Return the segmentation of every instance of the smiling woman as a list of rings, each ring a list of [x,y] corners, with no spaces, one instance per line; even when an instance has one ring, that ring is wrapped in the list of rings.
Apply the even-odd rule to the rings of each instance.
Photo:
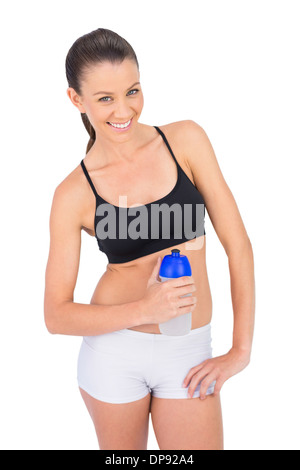
[[[69,87],[67,93],[74,105],[80,110],[85,126],[89,132],[91,139],[87,148],[87,153],[94,144],[98,145],[100,141],[107,138],[107,131],[102,128],[109,126],[114,133],[122,133],[124,143],[125,132],[127,137],[131,128],[133,123],[137,122],[142,110],[144,102],[141,86],[137,87],[135,86],[141,82],[136,80],[139,76],[139,71],[136,62],[126,57],[121,63],[117,62],[112,63],[107,61],[92,65],[83,73],[79,90]],[[99,90],[99,84],[112,91],[97,91],[92,94],[93,89]],[[124,84],[134,83],[129,86],[124,86]],[[111,77],[108,81],[107,77]],[[101,94],[106,95],[101,97]]]
[[[223,429],[219,392],[225,381],[246,367],[249,361],[253,331],[254,301],[253,259],[251,245],[234,199],[222,175],[209,139],[202,128],[193,121],[181,121],[161,126],[150,126],[139,122],[144,102],[138,62],[135,53],[127,41],[112,31],[100,28],[76,40],[66,57],[67,94],[71,102],[80,113],[90,137],[84,157],[76,168],[56,187],[50,217],[50,250],[46,273],[45,300],[45,321],[50,333],[77,335],[84,337],[78,359],[78,384],[84,401],[93,421],[101,449],[147,449],[149,412],[160,449],[223,450]],[[205,208],[229,259],[235,323],[232,349],[222,357],[212,358],[211,335],[212,301],[206,265],[206,233],[204,227]],[[73,302],[79,265],[82,229],[96,238],[100,250],[107,256],[108,264],[95,289],[89,305]],[[188,257],[193,274],[160,282],[159,277],[161,261],[172,249]],[[192,312],[192,330],[184,336],[166,336],[160,332],[159,324]],[[107,232],[107,215],[111,212],[113,216]],[[116,205],[125,196],[126,206]]]
[[[90,140],[87,146],[87,153],[95,142],[103,137],[103,125],[110,127],[112,132],[125,136],[131,128],[133,119],[138,120],[143,106],[143,98],[141,87],[133,89],[136,85],[140,85],[139,74],[139,64],[134,50],[126,40],[110,30],[99,29],[94,32],[79,38],[69,51],[66,60],[66,73],[69,86],[67,93],[73,103],[80,111],[83,122],[90,136]],[[122,62],[123,68],[118,67]],[[101,97],[98,95],[106,95]],[[96,42],[98,47],[95,47]]]

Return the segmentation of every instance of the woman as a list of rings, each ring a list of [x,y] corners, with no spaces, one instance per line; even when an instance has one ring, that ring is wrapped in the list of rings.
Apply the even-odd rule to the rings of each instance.
[[[147,449],[149,412],[160,449],[223,449],[222,416],[219,393],[225,381],[248,366],[252,344],[255,306],[253,253],[250,242],[234,199],[222,175],[209,139],[203,129],[193,121],[180,121],[158,127],[139,123],[144,103],[137,58],[129,43],[111,30],[98,29],[75,40],[66,58],[66,73],[69,86],[67,93],[72,103],[79,111],[90,136],[85,158],[57,187],[54,194],[50,218],[50,250],[46,273],[45,300],[45,322],[50,333],[84,336],[78,360],[78,382],[81,394],[93,421],[101,450]],[[204,205],[228,257],[234,317],[233,343],[229,353],[212,359],[211,330],[212,302],[206,267],[204,218],[196,219],[195,209]],[[89,306],[73,302],[80,257],[81,229],[96,237],[100,249],[109,258],[106,271],[99,280]],[[160,283],[159,272],[162,258],[177,249],[190,260],[193,276],[184,276]],[[186,203],[193,211],[184,213],[195,230],[191,236],[177,232],[183,225],[165,214],[152,223],[153,234],[146,222],[150,221],[149,213],[155,205],[169,209],[172,203],[184,211]],[[189,334],[182,336],[168,336],[160,333],[159,324],[192,311],[192,328]],[[169,236],[161,236],[167,225]],[[134,214],[130,211],[132,207],[139,208]]]

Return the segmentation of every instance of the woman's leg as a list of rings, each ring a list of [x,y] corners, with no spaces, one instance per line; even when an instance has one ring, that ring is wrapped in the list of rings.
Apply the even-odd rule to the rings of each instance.
[[[208,395],[204,401],[199,398],[181,399],[165,399],[152,397],[151,404],[151,416],[153,427],[160,450],[223,450],[223,429],[220,396]]]
[[[78,360],[78,384],[81,394],[93,421],[101,450],[120,450],[124,449],[133,450],[146,450],[147,445],[150,405],[151,399],[150,391],[145,378],[151,369],[152,347],[153,339],[151,335],[130,330],[121,330],[115,332],[89,337],[84,337],[80,350]]]
[[[100,450],[147,450],[150,403],[151,403],[151,395],[149,394],[145,397],[139,400],[127,403],[117,404],[112,404],[97,400],[80,388],[80,392],[92,419],[95,427],[100,448]]]
[[[153,359],[153,366],[151,378],[149,385],[152,393],[151,410],[152,423],[160,450],[176,449],[187,450],[223,450],[223,431],[221,405],[219,395],[214,396],[214,383],[208,388],[205,401],[199,398],[200,383],[195,390],[193,399],[188,397],[188,388],[184,387],[182,383],[191,368],[212,357],[211,339],[211,324],[192,330],[188,335],[175,337],[161,335],[156,337]]]

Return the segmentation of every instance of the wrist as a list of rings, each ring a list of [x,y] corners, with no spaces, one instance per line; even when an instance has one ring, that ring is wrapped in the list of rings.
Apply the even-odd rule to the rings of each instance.
[[[143,325],[149,323],[149,318],[147,315],[147,307],[144,299],[143,298],[134,302],[135,306],[136,316],[136,325],[134,326],[138,326]]]
[[[243,362],[248,363],[250,362],[251,352],[251,348],[247,348],[238,346],[233,346],[229,352],[230,353],[234,354],[239,360]]]

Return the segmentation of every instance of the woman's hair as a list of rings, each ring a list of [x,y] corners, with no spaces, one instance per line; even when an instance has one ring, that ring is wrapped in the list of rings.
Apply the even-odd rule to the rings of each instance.
[[[108,29],[99,28],[78,38],[73,44],[69,50],[67,55],[65,64],[67,81],[69,86],[75,90],[78,95],[81,95],[81,83],[85,73],[89,67],[100,63],[109,62],[116,64],[122,63],[124,59],[134,60],[139,70],[139,64],[135,53],[131,45],[123,38],[116,33]],[[87,146],[86,153],[90,150],[96,139],[95,131],[88,118],[85,113],[81,113],[81,117],[85,127],[90,136],[90,139]]]

